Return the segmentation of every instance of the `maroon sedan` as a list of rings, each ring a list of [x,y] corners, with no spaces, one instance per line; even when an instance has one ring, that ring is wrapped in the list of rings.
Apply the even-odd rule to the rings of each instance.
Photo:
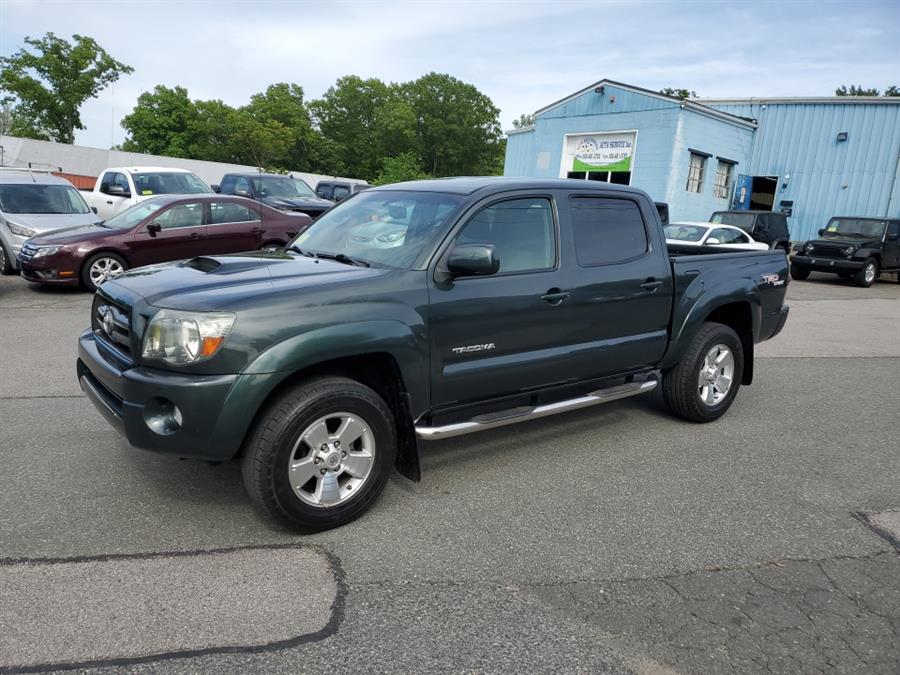
[[[281,246],[311,225],[311,218],[304,214],[282,212],[246,198],[211,194],[207,195],[163,195],[144,200],[100,224],[61,230],[27,240],[20,251],[21,275],[27,280],[42,283],[77,285],[81,283],[92,291],[104,281],[119,275],[129,268],[204,255],[215,255]]]

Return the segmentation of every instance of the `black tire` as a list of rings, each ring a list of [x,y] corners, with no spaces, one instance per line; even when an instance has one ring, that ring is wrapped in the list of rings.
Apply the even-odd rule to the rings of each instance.
[[[792,278],[796,280],[805,280],[809,277],[810,273],[810,269],[805,267],[800,266],[794,263],[791,263],[790,268],[790,274]]]
[[[94,263],[104,258],[117,262],[121,266],[122,271],[126,271],[129,267],[125,259],[120,255],[110,252],[101,252],[90,257],[82,267],[80,279],[85,288],[92,292],[97,291],[97,284],[91,278],[90,270]]]
[[[735,331],[723,324],[709,322],[703,324],[692,340],[680,363],[663,374],[663,392],[666,403],[672,412],[678,416],[693,422],[704,423],[713,421],[721,417],[731,405],[740,387],[744,363],[744,355],[741,341]],[[712,348],[721,344],[730,349],[733,356],[733,373],[730,384],[724,397],[713,406],[702,401],[699,379],[705,358]]]
[[[15,271],[8,253],[2,243],[0,241],[0,275],[12,275]]]
[[[303,381],[285,392],[261,411],[244,446],[242,460],[242,474],[245,487],[253,503],[275,521],[297,532],[306,533],[320,531],[344,525],[363,514],[379,496],[394,465],[397,449],[394,419],[388,406],[377,393],[356,381],[341,377],[321,377]],[[374,438],[374,455],[370,473],[359,486],[359,491],[332,506],[314,506],[301,499],[291,485],[288,466],[295,454],[302,433],[318,420],[340,411],[360,417]],[[301,451],[309,456],[315,452],[311,449]],[[322,480],[315,475],[309,480]]]
[[[866,288],[870,287],[878,277],[879,273],[879,265],[877,259],[871,257],[866,259],[865,263],[858,271],[853,274],[853,282],[858,286]],[[867,279],[867,270],[871,269],[873,273],[870,279]]]

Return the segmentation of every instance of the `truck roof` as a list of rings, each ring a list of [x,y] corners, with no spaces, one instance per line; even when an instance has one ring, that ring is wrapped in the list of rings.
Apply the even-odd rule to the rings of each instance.
[[[398,190],[411,191],[426,191],[468,195],[482,190],[549,189],[569,189],[581,191],[614,192],[628,192],[644,195],[644,191],[628,186],[588,180],[551,178],[546,179],[534,178],[522,178],[498,176],[484,176],[480,177],[462,177],[431,179],[391,184],[372,188],[373,190],[386,191]]]

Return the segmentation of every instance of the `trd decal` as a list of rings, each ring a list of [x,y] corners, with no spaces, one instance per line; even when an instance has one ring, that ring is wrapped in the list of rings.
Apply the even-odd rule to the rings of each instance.
[[[451,351],[457,354],[476,352],[495,349],[495,343],[486,343],[484,344],[479,344],[460,347],[454,347]]]
[[[766,274],[761,276],[761,283],[766,284],[766,283],[770,284],[774,286],[780,286],[785,284],[785,280],[781,279],[779,274]]]

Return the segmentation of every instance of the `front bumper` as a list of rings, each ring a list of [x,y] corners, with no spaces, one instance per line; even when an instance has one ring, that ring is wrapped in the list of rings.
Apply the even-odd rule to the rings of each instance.
[[[183,374],[146,367],[122,367],[120,360],[110,355],[89,329],[80,336],[76,369],[81,388],[103,417],[135,447],[178,456],[219,461],[229,459],[237,454],[256,411],[272,387],[281,379],[278,373],[251,375],[203,375]],[[174,415],[167,414],[174,410],[179,411]]]
[[[77,274],[73,271],[62,269],[53,265],[52,260],[45,265],[36,265],[30,262],[19,261],[20,276],[30,282],[60,285],[65,285],[76,286],[80,284],[80,280]]]
[[[840,271],[850,271],[854,272],[863,268],[865,264],[865,260],[858,260],[836,259],[802,255],[795,255],[791,260],[791,264],[814,271],[836,273]]]

